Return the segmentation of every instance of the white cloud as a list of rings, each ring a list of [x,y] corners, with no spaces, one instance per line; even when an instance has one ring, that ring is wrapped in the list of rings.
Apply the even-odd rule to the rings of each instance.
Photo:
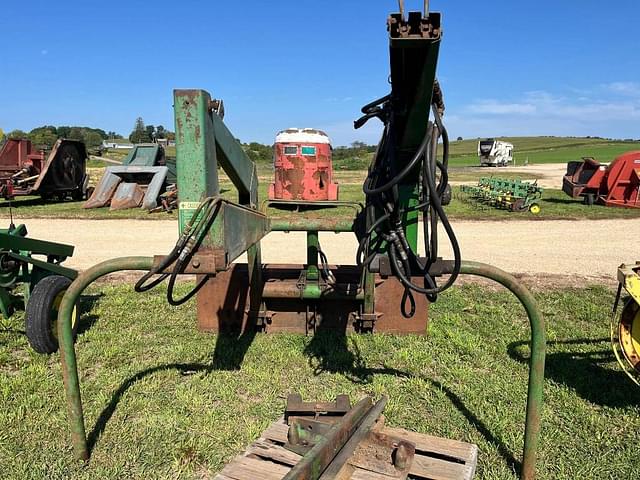
[[[604,87],[610,91],[619,94],[632,97],[640,97],[640,83],[636,82],[621,81],[617,82],[613,82],[605,85]]]
[[[637,123],[640,118],[640,84],[631,82],[613,82],[590,90],[569,88],[562,94],[546,91],[532,91],[524,92],[517,98],[498,99],[494,98],[476,100],[463,107],[449,109],[446,119],[450,130],[450,136],[477,137],[505,135],[559,135],[578,136],[593,135],[618,138],[640,138],[640,130]]]
[[[602,85],[595,85],[591,88],[575,88],[568,86],[559,91],[535,90],[523,92],[513,97],[477,99],[463,106],[448,106],[444,120],[448,128],[450,138],[461,136],[465,138],[504,136],[528,136],[545,135],[568,136],[598,136],[614,138],[640,138],[640,83],[628,82],[614,82]],[[347,145],[356,140],[376,145],[382,132],[382,123],[373,118],[362,129],[354,130],[350,118],[343,121],[317,126],[329,134],[334,146]],[[324,101],[334,102],[347,101],[341,98],[331,98]]]
[[[495,100],[480,100],[468,106],[468,111],[475,114],[497,115],[512,114],[528,114],[535,113],[536,109],[535,105],[527,103],[506,103]]]

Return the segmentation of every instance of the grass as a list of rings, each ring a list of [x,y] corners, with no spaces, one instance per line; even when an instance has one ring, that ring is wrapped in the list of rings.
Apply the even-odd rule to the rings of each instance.
[[[535,216],[527,212],[521,213],[514,213],[489,207],[479,207],[465,200],[465,196],[460,193],[460,187],[453,186],[454,197],[446,210],[451,220],[566,220],[636,218],[640,217],[640,211],[636,209],[612,208],[599,205],[589,206],[584,205],[581,200],[575,200],[570,198],[559,189],[545,189],[542,199],[538,202],[543,210]],[[28,223],[29,218],[100,219],[104,220],[121,219],[158,220],[177,220],[177,212],[148,214],[145,210],[135,209],[110,211],[106,208],[84,210],[81,202],[68,201],[57,203],[44,203],[37,197],[25,197],[13,202],[13,211],[14,221]],[[274,218],[303,215],[307,218],[353,217],[355,209],[348,207],[316,209],[307,208],[297,212],[291,209],[279,208],[270,208],[267,213]],[[358,182],[340,185],[340,199],[356,203],[365,201],[361,186]],[[230,183],[221,183],[222,196],[232,200],[238,200]],[[4,202],[0,204],[0,217],[9,218],[8,203]],[[259,198],[266,198],[267,185],[263,182],[260,186]]]
[[[77,344],[87,428],[92,445],[92,460],[85,466],[72,460],[58,355],[40,357],[28,348],[19,316],[7,321],[0,333],[0,453],[3,478],[146,478],[209,478],[282,413],[286,393],[299,390],[306,399],[331,399],[338,393],[349,393],[354,399],[366,393],[391,397],[385,412],[388,424],[478,444],[480,449],[478,475],[479,479],[513,479],[521,453],[527,376],[528,328],[524,313],[511,295],[472,284],[452,289],[432,305],[430,330],[427,337],[378,335],[345,337],[334,335],[307,338],[290,334],[225,337],[196,332],[194,303],[170,309],[161,293],[134,294],[128,286],[104,286],[85,300],[81,331]],[[545,399],[538,470],[540,479],[570,479],[635,478],[640,472],[638,460],[638,426],[640,422],[640,390],[624,377],[610,352],[608,321],[613,292],[600,286],[581,289],[539,291],[535,292],[546,317],[548,340]]]
[[[519,165],[527,158],[530,163],[561,163],[587,156],[593,156],[604,162],[609,162],[623,152],[640,148],[640,142],[619,141],[591,138],[553,137],[516,137],[505,139],[514,143]],[[107,208],[87,210],[81,208],[82,202],[68,202],[44,204],[35,197],[14,201],[14,215],[20,219],[38,218],[119,219],[126,218],[160,220],[176,218],[175,214],[149,214],[145,211],[134,209],[111,212]],[[633,210],[600,207],[584,207],[579,200],[573,200],[556,190],[545,190],[541,214],[534,218],[549,219],[588,219],[637,217],[639,213]],[[470,171],[464,167],[478,165],[476,153],[477,139],[451,142],[450,176],[452,181],[473,182],[487,173]],[[366,172],[362,170],[369,160],[358,159],[351,164],[347,158],[344,164],[335,164],[336,178],[340,185],[341,200],[364,202],[361,186]],[[528,219],[533,217],[527,214],[511,214],[493,209],[479,211],[455,198],[448,210],[452,218],[463,219]],[[257,165],[260,181],[259,198],[266,199],[268,185],[273,179],[273,170],[271,165],[261,163]],[[328,216],[353,215],[350,208],[323,210],[306,210],[306,216]],[[89,170],[92,182],[96,183],[101,175],[103,163],[95,161]],[[226,198],[234,199],[233,186],[222,176],[221,187]],[[500,170],[501,177],[534,180],[535,174],[514,174]],[[290,212],[271,208],[269,214],[278,217],[286,216]],[[7,203],[3,201],[0,205],[0,216],[8,217]],[[167,155],[175,155],[175,147],[168,147]]]
[[[601,139],[587,139],[559,137],[525,137],[506,139],[514,143],[514,156],[517,165],[522,165],[526,160],[529,164],[564,163],[575,160],[579,160],[583,157],[590,156],[604,163],[610,162],[622,153],[634,150],[640,150],[640,142],[618,141],[609,141]],[[452,142],[450,166],[479,166],[479,161],[477,155],[477,140],[472,141]],[[473,149],[470,148],[473,143]]]

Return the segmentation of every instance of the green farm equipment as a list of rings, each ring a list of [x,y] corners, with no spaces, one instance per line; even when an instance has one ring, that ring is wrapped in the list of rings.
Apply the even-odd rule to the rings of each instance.
[[[94,281],[113,272],[130,269],[145,272],[134,288],[142,293],[167,280],[166,298],[170,305],[180,305],[195,297],[198,327],[202,330],[233,334],[232,341],[253,337],[259,332],[317,333],[324,330],[365,333],[426,334],[428,306],[462,274],[490,278],[510,290],[525,308],[531,329],[531,349],[521,479],[533,479],[541,423],[545,354],[544,321],[533,296],[515,277],[495,267],[462,259],[454,231],[444,209],[448,186],[448,135],[443,123],[444,100],[435,76],[442,31],[440,13],[412,11],[405,15],[403,1],[399,13],[390,14],[387,22],[390,63],[390,93],[364,106],[356,128],[375,118],[384,124],[383,134],[363,186],[366,206],[352,217],[310,217],[297,214],[284,218],[271,218],[259,209],[257,169],[219,113],[220,102],[201,89],[175,90],[173,98],[176,136],[179,240],[167,256],[124,257],[105,261],[82,272],[65,293],[57,315],[62,367],[75,458],[89,460],[91,443],[86,436],[72,318],[73,309],[84,290]],[[300,464],[281,476],[262,476],[262,470],[234,478],[238,480],[268,478],[304,479],[339,478],[322,472],[338,472],[349,458],[347,450],[372,432],[372,423],[366,429],[350,428],[362,423],[367,408],[349,412],[337,426],[319,428],[315,446],[298,459]],[[306,233],[306,257],[298,264],[277,265],[263,261],[260,241],[272,231]],[[355,235],[359,245],[352,265],[331,265],[319,245],[320,232],[343,232]],[[440,223],[452,246],[453,260],[443,260],[438,254]],[[182,297],[176,296],[176,278],[183,274],[196,276],[194,287]],[[223,171],[233,184],[235,201],[221,195],[219,171]],[[423,230],[425,256],[418,256],[418,230]],[[445,478],[441,473],[429,472],[420,478]],[[283,463],[292,457],[279,449]],[[245,253],[246,263],[238,260]],[[363,475],[357,478],[382,478]],[[375,419],[379,409],[369,417]]]
[[[477,185],[461,185],[460,190],[463,195],[463,199],[479,206],[488,206],[501,209],[505,209],[512,212],[521,212],[528,211],[533,214],[537,214],[541,211],[539,201],[544,191],[536,182],[527,182],[520,180],[512,180],[493,177],[489,177],[480,179]]]
[[[34,350],[40,353],[52,353],[58,349],[58,344],[56,326],[58,307],[66,290],[77,275],[77,271],[63,266],[62,262],[73,254],[74,247],[69,245],[28,238],[26,226],[21,224],[16,227],[12,225],[9,229],[0,229],[0,309],[3,316],[8,319],[18,310],[25,309],[25,329],[28,340]],[[77,318],[77,311],[73,311],[74,335],[78,325]]]

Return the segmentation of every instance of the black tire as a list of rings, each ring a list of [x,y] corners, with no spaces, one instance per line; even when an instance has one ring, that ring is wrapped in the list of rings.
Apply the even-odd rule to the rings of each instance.
[[[25,309],[25,328],[27,339],[34,350],[39,353],[48,354],[56,352],[59,346],[55,326],[57,318],[57,302],[68,288],[71,283],[70,279],[57,275],[51,275],[40,280],[35,286],[30,296]],[[74,339],[78,328],[78,310],[76,307],[73,328]]]

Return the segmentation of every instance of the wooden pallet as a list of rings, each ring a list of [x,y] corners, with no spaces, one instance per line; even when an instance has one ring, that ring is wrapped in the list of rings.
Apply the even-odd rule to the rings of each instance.
[[[475,474],[478,450],[476,445],[408,431],[403,429],[381,426],[380,432],[405,439],[416,445],[415,455],[409,474],[409,479],[422,480],[471,480]],[[288,427],[282,418],[263,431],[262,435],[215,476],[213,480],[281,480],[299,460],[301,456],[284,448],[287,438]],[[355,480],[389,480],[393,478],[383,474],[356,468],[350,479]]]

